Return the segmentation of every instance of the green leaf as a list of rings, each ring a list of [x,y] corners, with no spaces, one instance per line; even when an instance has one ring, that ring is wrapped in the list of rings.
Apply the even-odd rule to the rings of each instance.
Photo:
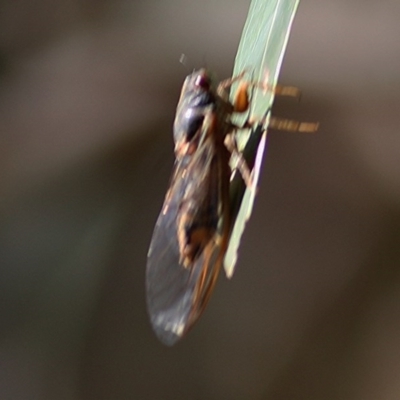
[[[264,82],[267,75],[269,86],[274,87],[277,83],[280,70],[292,23],[298,4],[300,0],[252,0],[242,35],[235,61],[233,76],[237,76],[244,71],[248,71],[249,79],[254,82]],[[246,115],[236,116],[234,122],[240,125],[249,117],[253,120],[260,120],[264,118],[266,124],[259,124],[251,130],[240,130],[236,138],[238,146],[249,167],[253,172],[252,182],[253,188],[247,188],[239,173],[235,174],[232,180],[230,190],[230,201],[232,216],[232,231],[229,246],[225,257],[224,264],[226,275],[230,278],[233,274],[237,258],[237,252],[246,222],[251,214],[262,161],[266,138],[266,131],[264,127],[268,122],[274,97],[273,93],[255,89],[252,95],[250,110]],[[231,95],[231,100],[234,99],[237,84],[232,86]]]

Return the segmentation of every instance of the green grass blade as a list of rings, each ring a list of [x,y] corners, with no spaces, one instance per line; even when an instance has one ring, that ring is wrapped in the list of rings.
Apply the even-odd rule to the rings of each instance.
[[[242,35],[235,61],[233,76],[237,76],[245,70],[247,70],[252,81],[259,82],[264,81],[268,73],[268,83],[273,87],[277,82],[293,19],[298,6],[299,0],[252,0]],[[228,278],[233,275],[237,257],[237,251],[246,222],[251,215],[256,191],[247,187],[237,172],[231,182],[231,205],[233,226],[229,246],[225,257],[224,266]],[[257,185],[266,138],[266,131],[261,125],[246,132],[241,131],[237,136],[238,146],[249,166],[254,171],[253,184]],[[253,119],[258,120],[266,116],[269,120],[269,112],[274,99],[273,93],[255,90],[252,96],[251,107],[248,114],[235,118],[235,123],[242,124],[249,116]],[[236,85],[232,86],[231,101],[234,97]]]

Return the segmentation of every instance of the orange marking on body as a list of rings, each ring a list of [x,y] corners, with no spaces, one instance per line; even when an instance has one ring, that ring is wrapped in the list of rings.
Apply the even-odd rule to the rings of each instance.
[[[190,243],[196,246],[197,244],[201,245],[201,244],[205,245],[211,239],[212,235],[210,229],[203,227],[205,228],[199,228],[193,231],[190,238]]]
[[[243,81],[239,83],[237,91],[235,95],[234,105],[233,103],[235,113],[236,112],[243,112],[247,110],[249,106],[249,102],[248,89],[249,83],[245,81]]]

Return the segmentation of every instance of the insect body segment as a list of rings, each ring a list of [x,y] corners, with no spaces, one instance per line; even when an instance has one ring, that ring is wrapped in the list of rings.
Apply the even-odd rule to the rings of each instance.
[[[225,140],[229,135],[233,135],[237,128],[231,122],[231,117],[234,107],[228,100],[228,95],[225,88],[229,83],[216,87],[208,71],[201,69],[188,76],[183,86],[174,123],[175,154],[176,158],[172,180],[154,231],[148,255],[146,278],[148,308],[154,330],[162,341],[167,344],[172,344],[182,336],[197,319],[203,310],[210,296],[220,270],[229,239],[230,223],[229,186],[231,171],[229,164],[231,153],[225,145]]]
[[[211,87],[212,83],[210,78],[205,70],[201,70],[188,76],[184,83],[177,109],[174,126],[175,156],[180,159],[183,155],[192,154],[197,148],[201,136],[203,123],[206,116],[215,109],[215,95]]]
[[[229,134],[233,127],[228,118],[234,107],[227,99],[225,89],[220,85],[215,87],[208,72],[203,69],[188,76],[183,87],[174,124],[175,151],[177,159],[187,158],[188,163],[184,173],[193,173],[193,179],[188,184],[181,200],[177,224],[177,231],[180,254],[180,263],[186,267],[190,266],[212,240],[217,233],[218,222],[222,218],[221,224],[227,224],[229,216],[223,217],[222,209],[227,206],[229,180],[230,172],[227,166],[230,157],[224,144],[225,137]],[[247,95],[247,87],[245,95],[241,94],[241,103]]]
[[[193,172],[193,175],[197,173],[198,178],[189,182],[185,190],[181,201],[177,223],[178,242],[180,253],[180,261],[185,267],[189,267],[198,257],[216,233],[219,219],[219,204],[221,200],[221,196],[218,178],[219,173],[218,168],[218,161],[217,157],[209,155],[211,143],[205,143],[203,147],[197,150],[198,154],[196,153],[193,157],[191,168]]]

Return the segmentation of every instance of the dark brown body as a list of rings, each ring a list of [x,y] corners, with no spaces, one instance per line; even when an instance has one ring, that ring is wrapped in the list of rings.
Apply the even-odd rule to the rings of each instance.
[[[226,137],[235,130],[230,120],[234,107],[227,99],[224,87],[215,87],[207,71],[200,70],[188,76],[183,87],[174,124],[174,133],[176,161],[170,187],[167,193],[162,210],[156,224],[148,256],[147,271],[147,295],[148,309],[153,327],[160,340],[170,345],[183,336],[200,315],[208,300],[222,265],[229,238],[230,224],[229,193],[229,183],[231,172],[229,165],[230,153],[225,145]]]

